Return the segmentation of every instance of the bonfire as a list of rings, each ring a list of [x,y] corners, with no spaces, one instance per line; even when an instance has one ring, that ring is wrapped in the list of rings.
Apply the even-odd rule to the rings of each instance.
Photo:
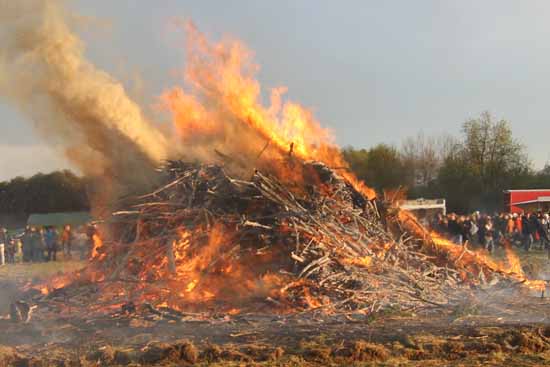
[[[36,287],[41,292],[31,296],[31,302],[55,307],[56,300],[82,312],[169,313],[178,319],[182,312],[207,313],[278,312],[372,313],[388,309],[416,310],[427,307],[444,307],[463,297],[462,292],[472,287],[521,285],[541,291],[545,282],[528,281],[511,249],[508,253],[508,261],[500,265],[486,254],[454,244],[424,229],[411,214],[377,198],[376,193],[353,175],[328,130],[324,129],[309,110],[283,97],[286,87],[272,88],[269,106],[264,106],[251,52],[238,41],[227,39],[213,45],[191,23],[187,23],[185,86],[169,89],[160,98],[160,104],[173,118],[172,136],[146,120],[136,105],[103,73],[97,73],[90,64],[90,78],[75,77],[75,86],[88,86],[81,79],[100,80],[103,84],[89,83],[99,103],[89,103],[89,98],[76,107],[71,93],[78,88],[62,88],[63,95],[54,94],[52,111],[64,111],[77,119],[78,136],[85,131],[90,149],[70,156],[81,164],[84,172],[105,174],[109,180],[105,190],[112,194],[135,183],[135,187],[117,194],[126,195],[152,183],[156,186],[117,203],[113,214],[105,216],[99,235],[95,235],[90,265],[79,273],[60,277]],[[55,53],[56,57],[45,54],[42,60],[53,77],[64,75],[62,64],[50,60],[70,60],[82,57],[82,50],[57,48],[58,40],[46,38],[57,47],[39,47],[38,51]],[[76,95],[90,95],[89,89]],[[149,169],[160,165],[158,173]],[[102,84],[113,87],[95,89]],[[105,200],[110,207],[115,200]],[[71,85],[73,78],[62,83]]]
[[[159,186],[152,192],[123,201],[103,227],[104,241],[96,235],[90,266],[77,274],[58,278],[41,292],[49,299],[60,297],[77,309],[151,315],[178,320],[189,314],[206,316],[255,312],[274,313],[310,312],[367,314],[389,309],[414,310],[455,305],[474,287],[524,287],[544,291],[544,282],[527,280],[513,252],[509,248],[507,263],[496,263],[485,253],[454,244],[421,226],[413,215],[362,193],[335,170],[320,162],[300,160],[289,155],[271,172],[253,171],[247,180],[229,176],[234,159],[224,165],[169,161],[159,169]],[[293,175],[277,176],[283,167],[292,169]],[[90,308],[90,293],[95,294]]]

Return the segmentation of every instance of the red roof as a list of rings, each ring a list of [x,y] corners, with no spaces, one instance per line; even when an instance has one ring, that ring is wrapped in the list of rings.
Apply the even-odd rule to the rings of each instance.
[[[523,190],[505,190],[506,198],[506,209],[511,212],[522,212],[525,210],[521,206],[529,205],[533,205],[538,203],[541,208],[550,204],[550,189],[525,189]]]

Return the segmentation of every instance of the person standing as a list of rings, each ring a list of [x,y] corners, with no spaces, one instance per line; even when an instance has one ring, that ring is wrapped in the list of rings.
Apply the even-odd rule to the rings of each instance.
[[[437,232],[442,233],[444,232],[443,225],[443,217],[442,213],[437,213],[436,216],[433,217],[431,225],[432,229],[433,230]]]
[[[16,244],[14,237],[8,236],[6,240],[6,249],[5,247],[6,255],[6,259],[7,263],[15,264]]]
[[[23,261],[23,247],[22,242],[20,239],[14,238],[11,240],[14,241],[15,252],[14,257],[14,262],[15,264],[24,262]]]
[[[515,227],[513,218],[509,215],[506,215],[505,219],[506,221],[506,237],[510,240],[512,240],[514,233]]]
[[[47,228],[44,237],[45,235],[45,241],[47,252],[47,260],[50,261],[55,261],[57,260],[56,255],[57,257],[58,245],[58,233],[54,226]]]
[[[22,247],[22,254],[23,252],[22,261],[25,262],[30,262],[32,259],[31,237],[31,230],[30,226],[27,226],[23,235],[21,239]]]
[[[5,265],[6,263],[6,252],[5,252],[7,244],[7,232],[5,228],[1,227],[0,228],[0,266]]]
[[[65,258],[70,259],[71,257],[71,250],[74,237],[71,226],[70,225],[66,225],[63,231],[61,238],[61,242],[63,250],[64,256]]]
[[[472,233],[472,223],[471,218],[472,217],[468,216],[464,218],[463,219],[462,225],[463,235],[463,240],[465,244],[467,243],[471,243]]]
[[[460,245],[462,245],[462,232],[461,225],[459,222],[455,213],[452,213],[448,222],[448,226],[449,232],[451,236],[452,241]]]
[[[523,213],[521,214],[520,215],[521,224],[519,227],[521,231],[521,242],[524,249],[526,249],[530,246],[526,243],[528,242],[529,229],[528,231],[529,221],[527,217],[527,213]]]
[[[541,212],[538,217],[537,225],[538,225],[537,231],[539,232],[541,250],[547,249],[550,243],[550,241],[548,233],[548,222],[547,215],[543,215]]]
[[[513,214],[514,226],[514,233],[513,237],[514,239],[514,243],[519,246],[523,243],[523,238],[522,240],[523,233],[522,222],[522,218],[516,213]]]
[[[485,241],[485,237],[486,223],[489,217],[484,214],[483,216],[477,216],[479,217],[478,222],[478,244],[484,246],[486,245]]]
[[[507,219],[503,213],[498,213],[494,218],[493,222],[493,226],[494,230],[493,233],[494,237],[493,237],[495,245],[496,244],[501,244],[506,233],[507,225]]]
[[[45,247],[41,230],[39,230],[35,227],[31,227],[30,244],[32,260],[34,262],[40,262],[43,260],[44,248]]]
[[[485,249],[491,253],[494,251],[494,245],[495,229],[491,218],[487,217],[484,227],[484,241]]]
[[[524,250],[528,252],[529,250],[530,252],[534,239],[533,235],[535,231],[533,227],[533,223],[531,219],[531,215],[530,213],[526,213],[526,214],[522,216],[522,228],[523,234]]]

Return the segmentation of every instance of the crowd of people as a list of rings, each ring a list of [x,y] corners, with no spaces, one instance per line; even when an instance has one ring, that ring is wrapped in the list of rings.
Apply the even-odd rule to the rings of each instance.
[[[60,231],[54,226],[39,227],[35,226],[27,226],[22,233],[16,233],[9,234],[5,228],[0,227],[0,265],[9,264],[33,262],[57,261],[59,252],[63,253],[63,259],[72,259],[76,250],[80,259],[86,258],[93,242],[94,226],[88,226],[85,234],[79,232],[75,232],[70,225],[67,225]]]
[[[482,246],[490,252],[493,252],[496,246],[504,243],[504,241],[521,247],[526,251],[530,251],[536,243],[542,249],[550,249],[549,235],[550,231],[550,217],[548,213],[536,212],[537,213],[528,212],[520,214],[514,213],[498,213],[493,216],[476,212],[470,215],[459,215],[452,213],[445,215],[439,214],[435,216],[431,225],[432,229],[445,235],[457,244],[469,243]]]

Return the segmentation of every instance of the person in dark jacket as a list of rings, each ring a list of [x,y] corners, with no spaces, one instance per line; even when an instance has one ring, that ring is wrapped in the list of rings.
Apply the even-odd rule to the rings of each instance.
[[[477,231],[478,236],[478,240],[480,245],[485,246],[485,235],[486,225],[485,227],[488,217],[485,215],[479,217],[477,225],[478,227],[478,233]]]
[[[526,213],[526,214],[522,216],[522,226],[524,246],[524,250],[526,251],[530,251],[533,243],[534,241],[534,234],[536,230],[536,226],[531,218],[531,214],[530,213]]]
[[[464,243],[469,242],[467,243],[471,243],[472,233],[472,221],[470,217],[468,216],[469,217],[465,217],[462,223],[463,235],[463,237]]]
[[[462,235],[463,232],[460,224],[457,218],[456,214],[452,213],[450,216],[448,223],[448,229],[452,239],[452,241],[456,243],[461,245],[463,240]]]
[[[44,252],[45,246],[43,238],[43,234],[42,231],[34,227],[31,227],[30,242],[31,251],[32,255],[32,262],[40,262],[44,260]]]
[[[27,226],[23,235],[21,239],[23,256],[23,262],[30,262],[32,259],[31,239],[31,231],[30,226]]]
[[[494,231],[494,240],[495,244],[500,244],[505,233],[506,233],[506,229],[507,221],[503,213],[500,213],[494,217],[494,223],[493,221]]]
[[[7,263],[15,264],[15,257],[17,249],[16,243],[15,239],[10,236],[9,235],[6,239],[6,259]]]
[[[431,224],[432,230],[436,231],[437,232],[442,233],[444,232],[443,223],[443,216],[441,213],[437,213],[437,215],[432,218],[432,222]]]
[[[540,225],[539,229],[539,233],[541,240],[541,248],[544,249],[548,249],[550,245],[549,230],[548,214],[542,214],[542,212],[539,218]]]
[[[485,222],[484,229],[484,241],[485,249],[491,253],[494,251],[494,245],[495,229],[492,221],[491,218],[487,218]]]
[[[547,235],[545,231],[544,232],[544,227],[542,221],[542,213],[536,213],[538,214],[533,214],[531,215],[531,219],[534,230],[534,235],[538,239],[539,243],[540,249],[544,248],[547,242]]]
[[[46,229],[44,235],[44,239],[46,247],[47,253],[47,261],[57,261],[58,241],[58,235],[57,231],[55,227],[50,227]]]

